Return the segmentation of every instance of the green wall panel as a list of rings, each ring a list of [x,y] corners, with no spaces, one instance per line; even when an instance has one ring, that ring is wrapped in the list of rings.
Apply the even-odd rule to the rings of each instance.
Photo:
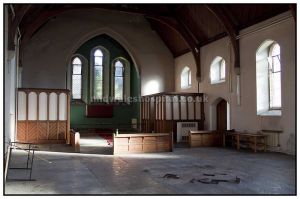
[[[126,59],[130,62],[130,91],[131,97],[140,97],[140,79],[138,78],[138,74],[134,65],[131,58],[125,49],[116,41],[110,37],[104,34],[93,38],[84,43],[75,53],[81,55],[87,59],[88,63],[88,67],[84,69],[83,80],[84,89],[83,92],[83,98],[84,102],[89,103],[90,89],[90,84],[89,80],[90,72],[90,68],[91,50],[97,46],[102,46],[108,50],[110,54],[109,61],[110,59],[110,65],[114,59],[118,57],[122,57]],[[131,125],[131,119],[136,118],[139,122],[140,114],[140,103],[132,103],[129,105],[114,105],[113,118],[88,118],[85,116],[86,104],[79,104],[71,103],[71,128],[77,129],[80,128],[116,128],[125,127],[124,124]]]

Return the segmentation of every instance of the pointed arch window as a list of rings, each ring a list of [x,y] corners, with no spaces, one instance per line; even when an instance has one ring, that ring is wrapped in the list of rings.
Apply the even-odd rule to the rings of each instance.
[[[124,100],[124,65],[120,60],[116,60],[114,64],[114,96],[115,100],[122,101]]]
[[[257,115],[267,115],[280,116],[281,114],[282,103],[281,100],[281,68],[282,68],[280,56],[281,53],[279,44],[275,41],[271,40],[267,40],[262,43],[256,52],[256,93],[257,111]]]
[[[181,73],[181,87],[182,89],[189,88],[191,85],[191,72],[190,68],[186,66],[186,68],[185,66]]]
[[[225,82],[226,76],[226,65],[225,61],[222,57],[218,56],[213,60],[213,61],[210,67],[210,78],[211,84],[215,84]]]
[[[103,67],[103,57],[104,59],[103,53],[100,49],[96,49],[94,52],[93,57],[94,60],[93,61],[94,65],[93,66],[94,71],[93,76],[93,100],[96,101],[102,100],[103,96]]]
[[[78,57],[74,57],[72,61],[72,99],[81,99],[82,97],[82,62],[80,58]]]
[[[270,47],[270,51],[269,53],[270,55],[268,59],[269,61],[269,103],[270,109],[280,109],[281,107],[281,72],[280,53],[280,46],[276,43],[275,43]]]

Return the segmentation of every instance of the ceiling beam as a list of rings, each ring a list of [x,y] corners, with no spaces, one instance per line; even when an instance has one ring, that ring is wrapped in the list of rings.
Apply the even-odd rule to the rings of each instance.
[[[289,7],[293,17],[296,22],[296,4],[290,4]]]
[[[200,70],[198,70],[198,66],[200,66],[200,51],[197,43],[191,36],[186,29],[180,26],[180,25],[176,19],[167,17],[148,16],[146,15],[145,17],[159,22],[165,25],[166,25],[178,33],[182,38],[188,45],[189,48],[192,52],[193,56],[194,56],[197,68],[197,78],[199,78],[198,82],[199,80],[200,82]]]
[[[10,30],[8,36],[8,46],[9,50],[14,50],[15,46],[14,41],[15,36],[17,32],[17,28],[18,28],[24,16],[27,12],[30,9],[31,5],[23,5],[17,8],[16,10],[11,4],[12,8],[10,9],[14,9],[15,16],[14,16],[13,20],[10,25]]]
[[[195,60],[196,66],[197,71],[196,72],[197,81],[200,82],[201,80],[201,71],[200,48],[198,44],[199,43],[197,38],[195,35],[187,26],[182,20],[181,17],[175,12],[179,10],[180,6],[174,5],[175,6],[171,5],[169,7],[170,12],[173,14],[173,18],[175,19],[178,24],[180,32],[178,33],[184,35],[185,38],[193,54]]]
[[[224,28],[229,37],[232,44],[233,49],[235,57],[234,66],[236,73],[238,74],[241,72],[239,71],[240,65],[240,58],[239,45],[239,41],[237,38],[238,31],[237,30],[230,19],[220,7],[216,5],[213,5],[209,4],[211,5],[205,5],[208,10],[213,14],[222,25]]]

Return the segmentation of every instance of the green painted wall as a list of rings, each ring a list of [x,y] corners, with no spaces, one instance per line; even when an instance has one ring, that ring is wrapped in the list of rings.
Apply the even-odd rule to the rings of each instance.
[[[131,97],[136,97],[140,96],[140,80],[138,74],[134,65],[131,58],[125,49],[116,41],[110,37],[106,35],[101,35],[93,38],[89,40],[80,47],[75,53],[82,55],[88,61],[87,66],[83,70],[83,99],[84,103],[72,102],[71,105],[71,128],[75,129],[88,128],[124,128],[130,124],[132,118],[137,118],[137,121],[139,121],[140,106],[140,102],[134,102],[128,105],[126,104],[115,104],[114,107],[113,118],[87,118],[85,115],[86,104],[90,103],[90,84],[89,80],[90,72],[90,68],[91,50],[97,46],[102,46],[108,50],[110,55],[109,59],[110,65],[114,59],[118,57],[123,57],[127,59],[130,63],[130,93]]]

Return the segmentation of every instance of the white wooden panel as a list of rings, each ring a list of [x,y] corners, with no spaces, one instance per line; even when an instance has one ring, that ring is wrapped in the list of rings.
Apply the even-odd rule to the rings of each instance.
[[[155,119],[156,117],[155,112],[155,107],[156,109],[155,104],[156,106],[154,97],[149,98],[151,99],[150,103],[149,118],[150,119]]]
[[[43,92],[39,94],[39,120],[47,120],[47,94],[44,92]]]
[[[187,109],[186,102],[187,104],[186,100],[186,97],[185,96],[181,96],[181,118],[182,120],[186,120],[187,118]]]
[[[159,106],[158,97],[155,97],[155,103],[156,109],[155,113],[156,115],[155,119],[157,119],[158,121],[159,117]]]
[[[59,120],[67,120],[67,95],[65,93],[61,93],[59,96]]]
[[[21,91],[19,91],[18,94],[18,120],[26,120],[26,93]]]
[[[162,113],[161,106],[161,97],[159,97],[161,96],[157,97],[157,111],[158,109],[157,114],[157,119],[159,119],[160,121],[161,117],[161,111]]]
[[[172,109],[171,104],[172,106],[171,102],[172,98],[170,96],[166,96],[166,120],[172,120],[172,112],[171,107]]]
[[[188,119],[190,120],[194,120],[194,100],[192,96],[189,96],[188,99]]]
[[[50,93],[49,98],[49,120],[57,120],[57,94],[55,93]]]
[[[28,96],[28,120],[37,120],[37,94],[34,92],[30,92]]]
[[[174,96],[173,99],[173,119],[175,120],[179,120],[180,119],[179,116],[179,105],[178,100],[179,102],[178,96]]]
[[[200,97],[197,97],[196,100],[196,118],[197,120],[201,119],[201,102]]]

